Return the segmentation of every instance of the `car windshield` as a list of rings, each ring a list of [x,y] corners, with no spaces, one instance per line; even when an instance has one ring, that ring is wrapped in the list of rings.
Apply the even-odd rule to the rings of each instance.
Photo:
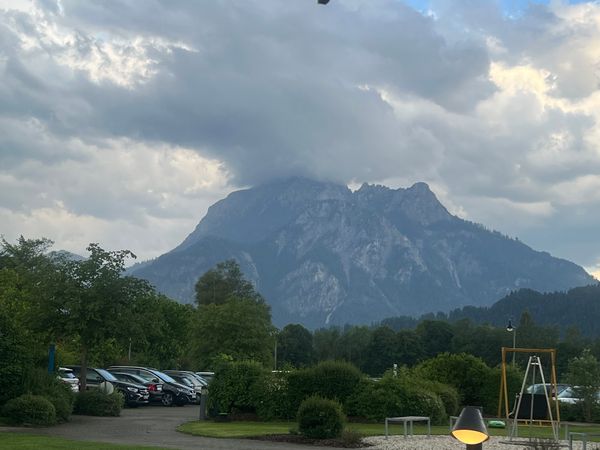
[[[177,383],[175,380],[168,375],[161,372],[157,370],[153,370],[152,373],[153,373],[163,380],[167,382],[173,383]]]
[[[60,377],[65,378],[71,379],[75,379],[76,378],[73,372],[67,371],[59,371],[59,373]]]
[[[109,372],[103,369],[96,369],[98,373],[99,373],[108,381],[112,381],[110,382],[117,381],[118,381],[116,377]]]

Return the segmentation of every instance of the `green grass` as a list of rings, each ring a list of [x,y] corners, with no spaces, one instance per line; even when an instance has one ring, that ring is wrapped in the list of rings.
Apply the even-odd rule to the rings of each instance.
[[[22,434],[4,432],[0,434],[0,449],[21,450],[102,450],[160,450],[156,447],[132,446],[92,442],[76,441],[53,437],[36,435]]]
[[[272,434],[286,434],[297,427],[295,422],[261,422],[237,421],[229,422],[193,421],[181,425],[176,429],[181,432],[197,436],[221,438],[241,438],[267,435]],[[348,423],[346,427],[367,436],[385,435],[384,423]],[[531,433],[531,437],[548,438],[552,436],[551,427],[531,427],[519,425],[519,436],[528,437]],[[577,432],[600,433],[600,426],[592,426],[574,427],[570,426],[569,431]],[[431,426],[432,435],[449,435],[449,426]],[[403,435],[403,426],[396,424],[389,424],[389,435]],[[507,436],[508,429],[501,429],[489,428],[488,432],[493,436]],[[427,433],[427,426],[415,424],[413,433],[423,435]],[[564,439],[564,427],[560,437]]]

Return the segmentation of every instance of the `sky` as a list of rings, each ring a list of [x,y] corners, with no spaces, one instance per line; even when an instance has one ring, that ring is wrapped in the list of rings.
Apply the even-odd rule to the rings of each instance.
[[[90,241],[109,249],[130,249],[142,260],[160,255],[179,244],[215,202],[231,192],[294,174],[356,186],[366,182],[405,188],[420,180],[426,182],[451,213],[522,240],[532,247],[575,262],[600,276],[600,3],[595,1],[455,0],[332,0],[324,7],[311,0],[219,0],[202,1],[118,0],[95,2],[64,0],[0,0],[0,233],[6,239],[46,237],[55,241],[55,248],[83,254]]]

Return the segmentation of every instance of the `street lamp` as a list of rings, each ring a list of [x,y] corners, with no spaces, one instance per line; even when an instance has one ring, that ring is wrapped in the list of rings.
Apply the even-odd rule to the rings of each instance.
[[[327,5],[329,2],[329,0],[318,0],[318,4]]]
[[[451,432],[451,435],[460,442],[466,444],[466,450],[482,450],[482,443],[489,439],[489,435],[479,408],[472,406],[465,406],[461,412]]]
[[[516,347],[516,333],[517,335],[516,327],[513,327],[512,323],[512,319],[509,319],[508,324],[506,328],[507,331],[513,333],[513,349],[512,362],[513,368],[515,365],[515,359],[516,353],[514,350]]]

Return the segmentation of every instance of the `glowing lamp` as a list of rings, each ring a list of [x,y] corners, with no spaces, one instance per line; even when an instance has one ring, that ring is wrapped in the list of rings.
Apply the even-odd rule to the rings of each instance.
[[[451,432],[452,436],[459,441],[467,445],[467,450],[476,450],[482,448],[481,444],[490,438],[479,408],[470,406],[466,406],[461,412]]]

